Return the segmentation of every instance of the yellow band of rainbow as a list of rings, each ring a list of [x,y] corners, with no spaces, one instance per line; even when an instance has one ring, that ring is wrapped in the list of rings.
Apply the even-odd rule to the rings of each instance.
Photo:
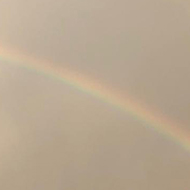
[[[113,106],[126,112],[138,120],[145,123],[147,127],[152,128],[161,134],[165,136],[181,146],[182,147],[190,152],[190,139],[189,132],[184,130],[182,127],[177,126],[164,117],[154,113],[144,105],[142,106],[135,100],[128,96],[124,97],[118,93],[105,87],[101,84],[71,70],[64,69],[53,65],[53,63],[48,63],[48,61],[44,61],[38,60],[25,54],[13,51],[8,50],[8,51],[3,48],[0,48],[0,61],[6,63],[10,63],[17,66],[17,67],[24,68],[28,70],[34,71],[44,76],[51,77],[73,87],[77,88],[79,90],[89,94]]]

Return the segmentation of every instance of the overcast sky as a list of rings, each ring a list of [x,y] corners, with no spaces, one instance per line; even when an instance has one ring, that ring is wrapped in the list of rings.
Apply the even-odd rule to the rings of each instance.
[[[131,115],[103,102],[96,98],[54,79],[7,64],[6,60],[0,60],[0,189],[7,190],[39,190],[116,190],[175,190],[190,189],[190,153],[174,142],[149,128],[143,123],[136,120]],[[183,0],[85,0],[30,0],[0,0],[0,47],[8,50],[13,49],[36,58],[45,60],[66,69],[74,70],[119,92],[124,96],[130,95],[154,110],[160,113],[183,129],[190,131],[190,87],[190,2]]]

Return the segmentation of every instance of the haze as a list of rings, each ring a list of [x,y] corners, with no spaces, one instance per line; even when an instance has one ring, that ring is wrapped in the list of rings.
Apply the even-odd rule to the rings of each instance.
[[[8,64],[5,60],[0,60],[0,189],[5,190],[101,190],[184,190],[190,188],[190,153],[177,143],[150,128],[130,115],[90,95],[52,78]],[[160,113],[184,130],[190,131],[190,91],[189,87],[190,75],[190,2],[183,0],[179,1],[175,0],[114,0],[67,0],[34,0],[30,1],[20,0],[0,0],[0,46],[8,50],[14,49],[37,59],[42,59],[61,67],[75,71],[119,92],[124,96],[131,96],[148,106],[151,110]]]

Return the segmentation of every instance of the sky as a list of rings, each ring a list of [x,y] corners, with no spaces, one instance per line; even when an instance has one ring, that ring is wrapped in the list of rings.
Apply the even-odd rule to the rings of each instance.
[[[125,98],[131,97],[139,104],[147,107],[151,114],[161,118],[166,118],[178,127],[178,129],[190,134],[190,92],[189,88],[190,74],[190,54],[190,2],[183,0],[130,0],[68,0],[34,0],[30,1],[18,0],[0,0],[0,189],[13,190],[31,190],[35,189],[46,190],[89,190],[93,189],[102,190],[128,189],[135,190],[181,190],[190,188],[190,149],[186,150],[182,145],[182,138],[171,139],[168,135],[164,135],[155,130],[154,122],[147,127],[147,123],[130,113],[125,111],[95,95],[54,77],[47,73],[37,72],[31,69],[25,69],[17,63],[21,62],[27,67],[33,64],[31,60],[37,60],[35,64],[41,64],[43,59],[43,67],[59,68],[84,77],[86,81],[94,81],[112,92],[117,92]],[[2,50],[9,52],[5,55]],[[21,59],[24,55],[28,59]]]

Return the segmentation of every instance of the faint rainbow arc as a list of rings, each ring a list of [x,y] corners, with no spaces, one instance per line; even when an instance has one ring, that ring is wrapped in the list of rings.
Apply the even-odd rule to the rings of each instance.
[[[74,87],[83,92],[90,94],[95,97],[103,101],[128,113],[138,120],[145,123],[149,128],[153,128],[162,135],[166,136],[180,145],[186,150],[190,151],[190,133],[177,126],[162,116],[158,116],[152,113],[152,111],[147,108],[143,107],[135,100],[130,97],[124,97],[117,93],[104,87],[103,85],[94,81],[88,79],[82,75],[73,71],[60,68],[54,66],[46,61],[37,60],[32,57],[22,54],[18,52],[8,51],[0,47],[0,60],[8,62],[17,66],[21,68],[25,68],[25,69],[34,71],[42,75],[42,74],[53,78],[61,81],[66,84]]]

